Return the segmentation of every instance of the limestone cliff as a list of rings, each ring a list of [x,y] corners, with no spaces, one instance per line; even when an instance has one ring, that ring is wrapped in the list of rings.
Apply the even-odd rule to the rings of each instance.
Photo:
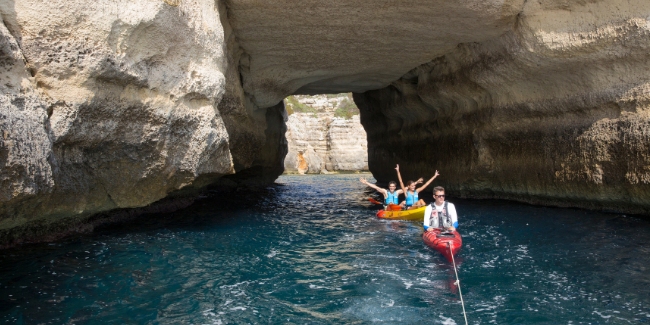
[[[349,172],[368,171],[367,154],[367,141],[365,132],[360,122],[358,114],[349,119],[334,117],[334,113],[295,113],[290,115],[287,124],[288,153],[284,162],[286,173],[298,173],[302,174],[309,173]]]
[[[647,109],[649,93],[650,2],[645,0],[615,1],[504,0],[435,2],[382,0],[369,2],[335,0],[326,2],[307,0],[294,5],[284,1],[253,2],[241,0],[228,0],[229,18],[247,56],[244,62],[248,68],[243,80],[244,89],[250,90],[252,101],[263,107],[275,103],[289,94],[308,94],[348,91],[359,93],[354,99],[362,109],[361,120],[368,133],[370,171],[383,182],[392,178],[394,163],[401,162],[408,177],[430,175],[437,167],[442,173],[441,179],[456,195],[506,198],[538,203],[650,213]]]
[[[251,103],[241,86],[239,68],[241,51],[225,17],[225,6],[213,1],[36,1],[0,2],[3,23],[0,28],[0,184],[0,244],[27,237],[39,236],[75,227],[87,217],[102,211],[146,206],[166,197],[195,191],[213,183],[222,176],[237,173],[229,179],[228,183],[271,181],[281,173],[286,148],[283,104],[261,108]]]
[[[286,99],[287,110],[290,114],[287,124],[288,153],[284,161],[285,172],[302,174],[309,173],[352,172],[367,171],[367,141],[365,132],[360,124],[359,111],[352,99],[352,94],[348,93],[337,94],[308,96],[302,95],[291,96]]]
[[[507,199],[563,206],[574,206],[649,214],[650,205],[650,2],[588,1],[582,2],[528,1],[523,7],[511,30],[489,41],[461,44],[452,51],[416,68],[385,88],[354,95],[361,111],[362,123],[368,132],[370,169],[378,180],[387,181],[394,178],[392,167],[398,162],[407,178],[431,174],[437,169],[441,171],[439,182],[457,196]]]
[[[315,1],[175,0],[23,1],[1,0],[0,14],[0,243],[73,227],[99,212],[147,206],[168,197],[188,197],[207,186],[244,186],[268,183],[281,173],[287,149],[284,98],[293,94],[354,92],[368,136],[368,165],[378,180],[392,179],[394,163],[401,163],[406,177],[430,175],[437,168],[450,191],[462,196],[507,198],[539,203],[650,213],[649,105],[650,91],[650,2],[646,0],[574,1],[547,0],[371,1]]]

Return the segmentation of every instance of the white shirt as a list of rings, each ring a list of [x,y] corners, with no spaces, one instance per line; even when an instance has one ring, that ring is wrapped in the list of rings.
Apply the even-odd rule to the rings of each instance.
[[[452,203],[447,202],[448,215],[451,217],[452,225],[458,221],[457,217],[457,213],[454,204]],[[429,227],[430,222],[430,218],[433,208],[432,210],[432,205],[428,205],[426,209],[425,208],[424,219],[424,226]],[[433,205],[438,213],[442,212],[444,206],[444,202],[443,204],[439,206],[434,203]]]

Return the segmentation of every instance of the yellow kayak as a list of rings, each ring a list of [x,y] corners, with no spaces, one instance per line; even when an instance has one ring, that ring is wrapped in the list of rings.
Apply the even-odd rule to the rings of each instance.
[[[376,215],[380,218],[395,220],[423,221],[424,217],[424,213],[427,206],[419,208],[409,210],[397,211],[390,211],[380,210]]]

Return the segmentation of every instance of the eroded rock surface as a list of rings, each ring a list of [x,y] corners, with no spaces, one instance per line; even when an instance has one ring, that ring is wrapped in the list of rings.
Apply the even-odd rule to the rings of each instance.
[[[59,231],[62,219],[73,227],[85,217],[104,211],[145,206],[171,195],[182,195],[205,187],[225,175],[249,169],[247,176],[230,179],[230,183],[275,179],[282,171],[284,136],[284,105],[261,108],[249,103],[240,85],[238,63],[241,52],[228,26],[223,5],[213,1],[156,1],[126,1],[4,1],[0,5],[4,24],[0,28],[2,69],[0,91],[0,229],[0,242],[9,242],[19,237],[45,235],[54,224]]]
[[[334,113],[295,113],[289,116],[287,128],[288,153],[284,161],[285,172],[292,173],[306,174],[336,172],[356,172],[368,170],[367,141],[365,131],[361,125],[359,115],[355,115],[350,119],[334,117]]]
[[[650,2],[646,0],[615,1],[503,0],[475,1],[303,1],[299,2],[227,0],[63,1],[0,1],[0,140],[0,242],[28,235],[20,229],[62,229],[98,212],[146,206],[164,198],[182,196],[212,185],[223,186],[265,184],[282,172],[287,143],[284,137],[287,116],[281,100],[291,94],[357,92],[355,99],[362,108],[361,121],[368,132],[370,169],[380,181],[392,179],[394,163],[401,163],[406,177],[430,175],[436,168],[442,172],[439,180],[460,196],[508,198],[557,205],[580,206],[650,213],[648,141],[649,123]]]
[[[244,89],[252,95],[251,99],[262,107],[274,105],[289,94],[306,94],[360,92],[384,87],[399,78],[413,68],[451,51],[460,43],[485,41],[493,39],[511,29],[524,4],[524,0],[457,1],[383,0],[371,1],[349,0],[264,1],[226,0],[231,25],[244,52],[241,63]]]
[[[46,126],[48,102],[35,88],[30,81],[25,59],[18,44],[5,25],[0,25],[0,182],[0,214],[7,214],[6,207],[19,204],[23,200],[37,195],[50,193],[54,186],[53,173],[50,161],[52,154],[52,144]]]
[[[596,1],[584,2],[528,1],[524,6],[511,30],[489,41],[461,44],[454,50],[413,70],[386,88],[355,95],[368,136],[370,169],[379,180],[386,181],[394,178],[392,167],[398,162],[407,178],[432,174],[437,168],[442,173],[438,181],[456,195],[471,197],[502,198],[546,204],[608,209],[650,214],[650,77],[650,3],[644,1],[614,2]]]
[[[309,96],[303,95],[290,96],[285,101],[289,116],[286,136],[288,143],[288,153],[284,160],[285,172],[290,173],[307,174],[337,172],[359,172],[368,170],[367,157],[367,141],[365,132],[360,124],[359,111],[353,101],[351,93]]]

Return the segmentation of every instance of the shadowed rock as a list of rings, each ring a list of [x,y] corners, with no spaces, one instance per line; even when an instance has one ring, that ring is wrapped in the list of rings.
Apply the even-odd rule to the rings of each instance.
[[[257,1],[232,0],[220,1],[40,1],[0,2],[3,20],[0,39],[0,242],[30,236],[27,230],[15,237],[12,229],[39,229],[32,237],[82,224],[91,216],[117,209],[143,208],[162,200],[186,200],[209,186],[225,187],[258,186],[272,182],[282,171],[287,142],[284,138],[286,115],[281,99],[292,94],[354,92],[368,136],[369,168],[380,181],[392,180],[394,163],[401,163],[406,177],[427,176],[440,169],[439,181],[456,195],[507,198],[539,203],[649,213],[648,100],[650,96],[650,1],[616,1],[497,0],[481,1]]]

